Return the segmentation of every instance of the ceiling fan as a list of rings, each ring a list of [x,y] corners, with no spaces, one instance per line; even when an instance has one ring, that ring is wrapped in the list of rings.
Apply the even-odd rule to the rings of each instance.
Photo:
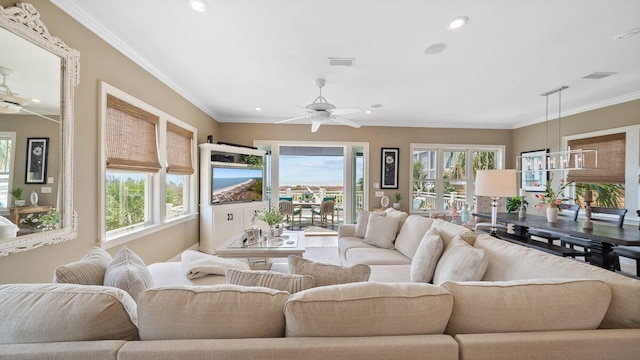
[[[310,104],[304,107],[300,106],[295,106],[308,112],[308,114],[304,116],[296,117],[275,122],[276,124],[289,122],[300,119],[308,118],[312,120],[312,126],[311,131],[316,132],[322,124],[332,121],[339,124],[359,128],[361,125],[338,115],[357,113],[362,111],[361,109],[356,107],[350,108],[336,108],[335,105],[328,103],[326,99],[322,96],[322,89],[326,82],[324,79],[316,79],[316,85],[319,89],[319,96]]]
[[[13,72],[13,70],[5,67],[0,66],[0,74],[2,77],[2,83],[0,83],[0,114],[17,114],[23,112],[35,115],[57,123],[59,123],[59,121],[48,117],[30,110],[25,107],[31,102],[24,98],[17,96],[11,90],[7,83],[7,79]]]

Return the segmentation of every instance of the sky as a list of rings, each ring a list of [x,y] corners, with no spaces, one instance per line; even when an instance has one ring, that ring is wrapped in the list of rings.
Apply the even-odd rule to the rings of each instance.
[[[293,156],[281,155],[279,160],[280,162],[280,185],[284,186],[307,185],[311,186],[330,185],[335,185],[339,186],[343,185],[344,158],[340,156]],[[356,172],[357,179],[362,177],[362,167],[361,164]]]

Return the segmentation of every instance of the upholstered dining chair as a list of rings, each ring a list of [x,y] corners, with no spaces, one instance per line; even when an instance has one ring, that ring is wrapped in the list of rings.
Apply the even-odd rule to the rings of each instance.
[[[295,216],[298,215],[298,222],[300,227],[302,227],[301,222],[301,210],[299,207],[295,207],[291,199],[286,199],[280,198],[279,205],[279,210],[286,218],[287,222],[291,222],[292,229],[295,223]]]
[[[335,200],[323,200],[320,206],[312,209],[312,226],[314,223],[314,219],[316,215],[319,215],[320,217],[321,224],[325,224],[328,223],[328,216],[331,216],[331,220],[332,226],[335,222],[334,215],[335,211],[334,207],[335,207]]]
[[[619,263],[619,258],[620,256],[632,259],[636,261],[636,276],[640,277],[640,246],[617,246],[613,248],[612,252],[615,257],[615,263],[618,268],[615,269],[620,270]],[[640,217],[640,210],[637,210],[638,217]],[[640,223],[639,225],[639,231],[640,229]]]
[[[546,230],[532,228],[528,229],[529,237],[534,236],[540,238],[546,239],[548,243],[553,243],[554,240],[559,240],[563,235],[563,234]],[[562,211],[557,215],[561,216],[566,217],[574,221],[578,220],[577,219],[580,208],[580,205],[576,204],[560,204],[559,206]]]

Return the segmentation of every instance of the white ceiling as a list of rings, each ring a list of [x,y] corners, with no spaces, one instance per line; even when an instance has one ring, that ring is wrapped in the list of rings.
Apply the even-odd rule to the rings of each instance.
[[[640,98],[640,36],[614,41],[615,35],[640,27],[640,0],[437,0],[332,0],[312,1],[290,0],[208,0],[209,10],[201,14],[191,9],[188,0],[51,0],[59,7],[152,73],[218,121],[264,123],[304,115],[295,105],[308,105],[317,95],[316,78],[326,78],[323,96],[338,107],[359,107],[366,111],[373,104],[383,104],[374,113],[344,116],[364,125],[483,128],[515,128],[545,120],[545,100],[540,94],[564,85],[570,86],[562,94],[562,116]],[[357,60],[353,68],[329,68],[328,57],[353,57]],[[455,31],[445,29],[451,20],[463,14],[471,19],[466,26]],[[425,48],[436,43],[447,43],[447,50],[437,55],[425,55]],[[612,76],[599,80],[582,79],[593,72],[617,72]],[[551,118],[556,117],[558,110],[557,94],[549,97]]]

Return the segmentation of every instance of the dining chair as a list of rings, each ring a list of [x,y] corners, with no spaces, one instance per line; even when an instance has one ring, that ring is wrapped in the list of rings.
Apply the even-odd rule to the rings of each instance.
[[[299,224],[300,228],[302,227],[301,222],[301,209],[294,206],[292,201],[281,198],[279,202],[279,210],[286,218],[287,222],[291,222],[292,229],[295,223],[295,216],[297,215],[299,220]]]
[[[323,200],[320,206],[312,209],[312,226],[314,223],[314,217],[319,214],[320,218],[321,224],[324,224],[328,222],[328,216],[331,215],[332,225],[336,224],[335,223],[334,215],[335,211],[335,200]]]
[[[560,240],[563,234],[556,232],[541,229],[529,228],[528,233],[531,240],[531,236],[546,239],[548,243],[552,244],[554,240]],[[559,207],[562,211],[557,215],[564,217],[566,217],[576,222],[580,208],[579,204],[560,204]]]
[[[615,261],[619,266],[619,258],[620,256],[632,259],[636,261],[636,276],[640,277],[640,246],[617,246],[613,248],[612,252],[616,259]],[[638,217],[640,217],[640,210],[637,210]],[[640,229],[640,223],[639,225],[639,231]],[[618,265],[618,271],[620,268]]]
[[[628,210],[626,209],[595,207],[591,207],[591,218],[593,222],[600,223],[612,223],[619,227],[623,225],[625,216]],[[590,252],[591,242],[589,239],[568,235],[564,235],[560,238],[562,246],[567,246],[574,250],[574,246],[578,246],[583,248],[585,252]],[[613,265],[617,268],[619,268],[619,263],[617,262]],[[611,215],[615,215],[615,217],[611,217]]]

